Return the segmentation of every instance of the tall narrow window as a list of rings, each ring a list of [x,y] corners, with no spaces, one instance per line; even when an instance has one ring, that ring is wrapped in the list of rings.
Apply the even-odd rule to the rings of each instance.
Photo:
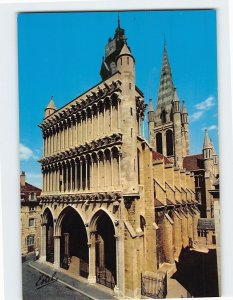
[[[162,132],[161,134],[160,132],[156,134],[156,146],[157,152],[161,153],[162,155],[163,152],[162,147],[163,149],[162,144]]]
[[[173,135],[172,130],[167,130],[166,133],[166,138],[167,152],[167,156],[169,156],[173,155]]]
[[[129,57],[127,57],[127,63],[129,66]]]
[[[131,128],[131,139],[133,135],[133,128]]]
[[[131,91],[131,83],[129,83],[129,88]]]
[[[133,109],[131,107],[130,110],[131,116],[133,116]]]

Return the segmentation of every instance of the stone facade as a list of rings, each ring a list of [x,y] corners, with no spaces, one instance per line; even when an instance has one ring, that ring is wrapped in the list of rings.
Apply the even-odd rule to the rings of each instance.
[[[24,255],[35,250],[40,248],[41,216],[41,209],[38,198],[41,193],[40,189],[26,182],[25,181],[25,174],[23,171],[20,177],[21,203],[21,253]]]
[[[58,110],[52,98],[45,111],[45,117],[40,125],[43,135],[43,156],[41,160],[43,179],[43,188],[40,199],[42,207],[41,242],[41,261],[49,261],[57,268],[64,268],[75,276],[85,277],[91,284],[102,283],[105,279],[105,285],[113,289],[116,295],[137,298],[141,297],[141,276],[147,274],[156,278],[160,266],[165,262],[172,264],[178,258],[182,247],[188,246],[189,241],[197,240],[197,220],[199,212],[196,206],[193,174],[173,165],[169,159],[154,151],[142,136],[141,127],[144,117],[146,107],[143,94],[135,83],[135,60],[129,47],[126,42],[124,31],[118,23],[114,38],[109,40],[101,68],[102,81]]]

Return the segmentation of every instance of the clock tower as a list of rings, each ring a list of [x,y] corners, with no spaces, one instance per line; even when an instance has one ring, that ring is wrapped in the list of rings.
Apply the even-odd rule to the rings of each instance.
[[[125,43],[126,43],[125,30],[120,27],[120,20],[118,15],[118,25],[115,31],[114,37],[113,39],[110,37],[107,44],[105,48],[105,56],[103,57],[100,73],[103,81],[109,77],[117,71],[117,58],[119,55]]]

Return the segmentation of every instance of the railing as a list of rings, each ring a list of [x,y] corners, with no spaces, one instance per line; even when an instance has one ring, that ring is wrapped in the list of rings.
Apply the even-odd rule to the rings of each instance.
[[[101,268],[97,266],[96,269],[96,282],[107,287],[111,289],[114,289],[115,285],[115,281],[113,276],[111,272],[107,269],[105,268]]]
[[[150,277],[148,276],[143,276],[141,273],[141,295],[156,299],[166,298],[167,292],[167,274],[163,274],[160,279],[159,277],[159,273],[157,278]]]

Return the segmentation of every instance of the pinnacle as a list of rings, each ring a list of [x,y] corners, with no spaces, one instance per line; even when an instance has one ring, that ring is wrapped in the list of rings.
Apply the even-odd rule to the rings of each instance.
[[[209,138],[208,134],[208,130],[206,128],[205,131],[205,136],[204,140],[203,149],[210,148],[214,147],[213,146]]]
[[[56,110],[56,108],[53,98],[53,96],[52,96],[49,103],[46,108],[48,109],[52,109]]]
[[[149,99],[148,113],[149,112],[154,111],[152,101],[152,99]]]

